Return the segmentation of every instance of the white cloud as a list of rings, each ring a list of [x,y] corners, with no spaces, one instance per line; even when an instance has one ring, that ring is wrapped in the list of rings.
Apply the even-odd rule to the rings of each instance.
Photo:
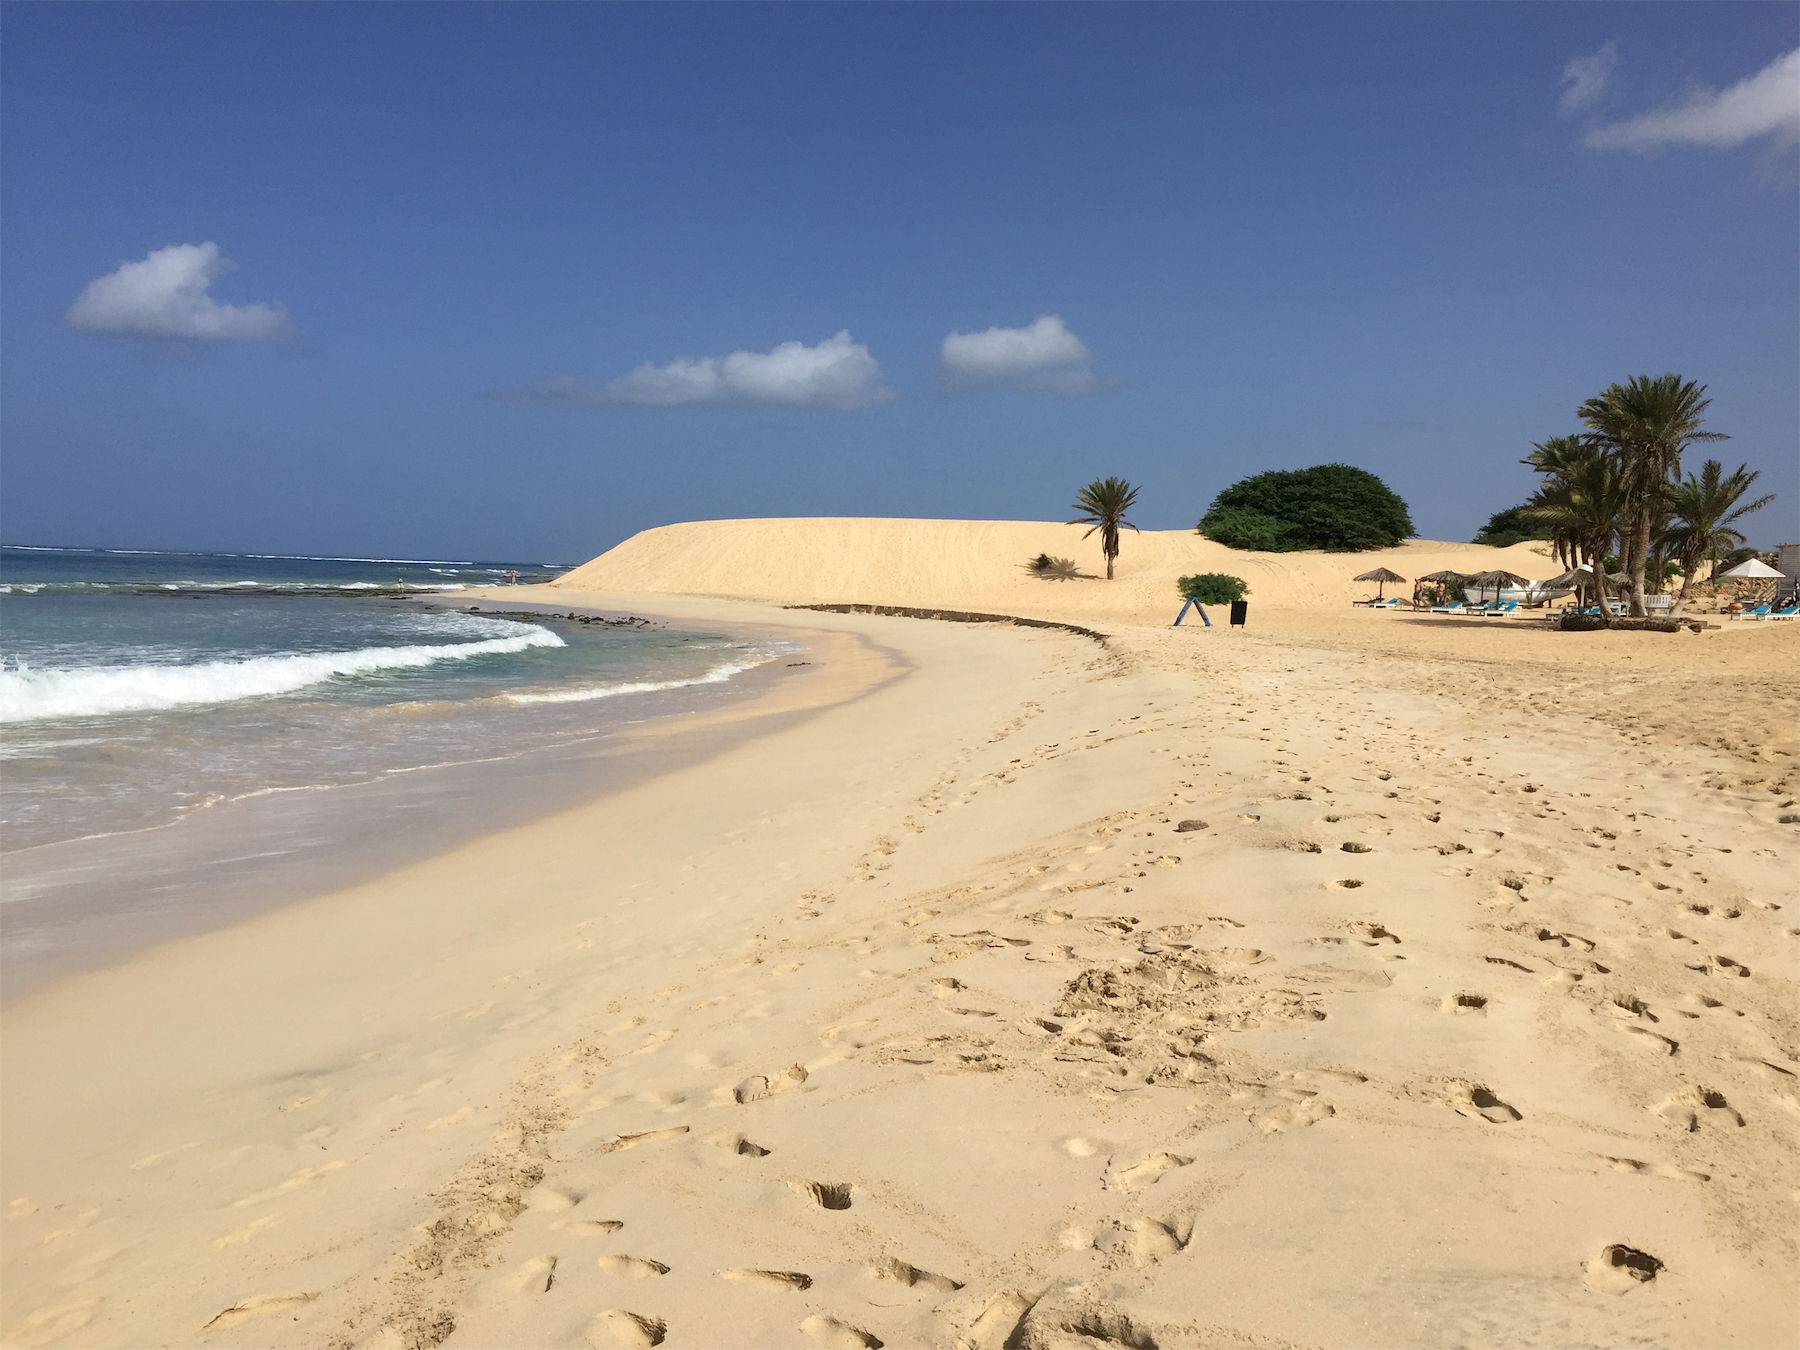
[[[1605,93],[1618,60],[1618,43],[1609,40],[1591,55],[1571,60],[1564,68],[1561,81],[1564,86],[1559,105],[1561,113],[1568,115],[1591,106]]]
[[[796,341],[785,342],[766,352],[737,351],[723,357],[678,358],[660,366],[645,363],[627,374],[595,387],[565,375],[538,383],[530,392],[540,396],[599,405],[665,407],[699,404],[750,404],[854,410],[894,397],[866,346],[855,342],[847,330],[810,347]]]
[[[214,243],[176,245],[152,251],[141,261],[123,263],[117,270],[91,282],[64,316],[67,325],[81,331],[150,337],[248,341],[276,338],[288,332],[288,317],[282,307],[263,304],[225,305],[206,294],[213,281],[231,266]]]
[[[993,327],[978,333],[951,332],[943,340],[940,351],[942,370],[950,383],[958,386],[1001,385],[1069,394],[1088,393],[1097,387],[1087,348],[1058,315],[1047,315],[1022,328]]]
[[[1669,144],[1688,144],[1729,148],[1769,133],[1785,139],[1800,137],[1800,48],[1775,59],[1767,68],[1720,92],[1702,90],[1680,106],[1656,110],[1591,130],[1584,139],[1590,148],[1648,150]]]

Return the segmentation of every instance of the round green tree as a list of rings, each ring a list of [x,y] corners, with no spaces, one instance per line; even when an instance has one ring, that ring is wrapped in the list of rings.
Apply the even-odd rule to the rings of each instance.
[[[1520,504],[1494,513],[1473,539],[1472,543],[1504,547],[1527,541],[1550,541],[1553,536],[1553,528],[1530,515],[1530,504]]]
[[[1197,531],[1229,547],[1271,551],[1321,550],[1342,552],[1392,547],[1415,532],[1405,502],[1372,473],[1345,464],[1327,464],[1300,470],[1266,472],[1243,479],[1218,493]]]

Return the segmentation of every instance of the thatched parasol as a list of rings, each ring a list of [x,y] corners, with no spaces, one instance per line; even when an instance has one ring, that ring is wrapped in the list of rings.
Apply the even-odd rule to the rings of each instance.
[[[1460,584],[1464,578],[1464,574],[1451,570],[1445,569],[1415,578],[1414,603],[1417,608],[1420,590],[1425,583]]]
[[[1384,598],[1383,589],[1386,583],[1403,583],[1406,578],[1386,568],[1378,568],[1353,577],[1353,581],[1362,582],[1373,580],[1378,581],[1378,600]]]
[[[1501,590],[1506,587],[1528,587],[1532,584],[1531,580],[1506,570],[1492,570],[1470,574],[1464,578],[1465,587],[1472,586],[1482,589],[1493,588],[1495,603],[1499,601]]]

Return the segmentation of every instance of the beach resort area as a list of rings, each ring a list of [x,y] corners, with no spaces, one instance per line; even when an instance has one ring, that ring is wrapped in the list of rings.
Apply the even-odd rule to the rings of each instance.
[[[1564,632],[1547,624],[1366,608],[1357,571],[1549,573],[1543,547],[1410,542],[1371,554],[1238,554],[1188,531],[1126,533],[1113,582],[1079,525],[801,518],[697,523],[649,530],[548,584],[456,592],[456,607],[640,615],[784,638],[782,676],[751,699],[644,734],[683,744],[664,772],[373,878],[49,984],[8,1011],[4,1078],[7,1345],[794,1347],[1784,1346],[1794,1328],[1796,1163],[1800,624],[1715,621],[1702,632]],[[1179,577],[1231,566],[1253,578],[1248,623],[1172,626]],[[1073,579],[1043,578],[1026,565],[1039,552],[1088,562]],[[948,610],[1046,621],[955,623]]]

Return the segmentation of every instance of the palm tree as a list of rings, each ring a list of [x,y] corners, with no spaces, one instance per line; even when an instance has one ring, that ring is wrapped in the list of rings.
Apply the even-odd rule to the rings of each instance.
[[[1566,565],[1585,564],[1591,571],[1603,624],[1611,619],[1605,603],[1605,558],[1612,549],[1627,502],[1626,484],[1615,457],[1599,446],[1586,445],[1576,438],[1556,438],[1537,448],[1547,452],[1542,462],[1556,467],[1544,469],[1546,479],[1523,507],[1522,514],[1551,528],[1554,548]]]
[[[1734,528],[1736,522],[1774,500],[1774,494],[1766,494],[1752,501],[1744,501],[1760,473],[1742,464],[1727,477],[1719,460],[1706,459],[1698,476],[1692,475],[1668,488],[1667,500],[1674,519],[1668,537],[1683,570],[1683,584],[1676,611],[1685,605],[1688,590],[1702,562],[1710,557],[1716,575],[1720,555],[1746,543],[1744,534]]]
[[[1593,452],[1580,436],[1549,437],[1544,443],[1533,443],[1533,453],[1520,462],[1543,474],[1550,475],[1553,481],[1567,480],[1575,475],[1592,457]],[[1542,504],[1543,488],[1525,505],[1520,514],[1552,528],[1551,542],[1557,559],[1567,570],[1582,560],[1576,549],[1573,537],[1535,509]]]
[[[1657,377],[1635,376],[1584,402],[1576,413],[1589,428],[1585,440],[1616,458],[1626,493],[1622,537],[1624,568],[1631,578],[1631,613],[1641,618],[1645,613],[1646,573],[1656,515],[1667,484],[1680,477],[1682,451],[1694,442],[1726,439],[1725,434],[1701,430],[1702,415],[1709,404],[1704,387],[1672,373]]]
[[[1072,508],[1081,514],[1069,524],[1087,524],[1091,527],[1082,538],[1089,537],[1097,531],[1101,533],[1101,545],[1106,561],[1106,574],[1109,581],[1114,577],[1114,562],[1120,551],[1120,527],[1128,527],[1135,531],[1139,528],[1124,518],[1135,501],[1139,489],[1117,476],[1095,480],[1080,490]]]

